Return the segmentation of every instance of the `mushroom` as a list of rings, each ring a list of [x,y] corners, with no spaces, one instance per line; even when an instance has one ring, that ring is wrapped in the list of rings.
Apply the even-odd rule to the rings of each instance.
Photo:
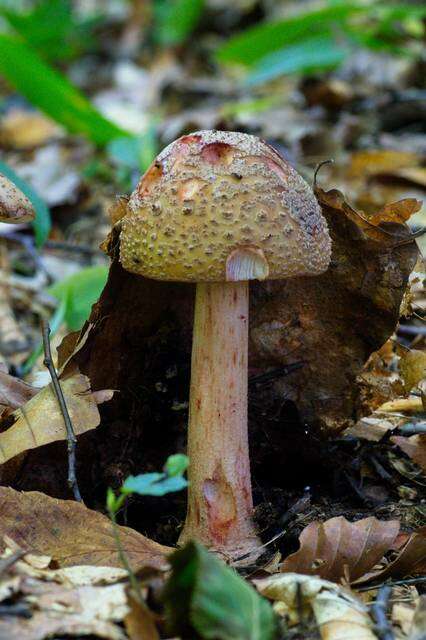
[[[129,201],[126,215],[121,219],[120,260],[126,270],[150,278],[168,281],[196,283],[188,434],[189,486],[187,518],[178,542],[196,539],[230,559],[256,551],[260,544],[252,519],[253,508],[250,471],[247,420],[249,281],[286,278],[319,274],[326,270],[330,261],[331,244],[326,223],[312,191],[300,175],[270,146],[256,137],[238,132],[200,131],[180,138],[163,150],[142,178]]]
[[[0,174],[0,222],[17,223],[21,223],[28,222],[34,219],[35,213],[32,205],[30,201],[15,184],[2,174]]]

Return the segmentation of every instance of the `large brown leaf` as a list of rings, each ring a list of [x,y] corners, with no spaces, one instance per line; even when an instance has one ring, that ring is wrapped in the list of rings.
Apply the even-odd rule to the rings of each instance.
[[[317,575],[324,579],[338,582],[343,579],[353,581],[367,573],[383,556],[391,547],[399,531],[399,521],[380,521],[373,517],[367,518],[354,523],[348,522],[344,517],[340,516],[324,522],[313,522],[306,527],[300,535],[300,549],[285,560],[281,569],[283,573],[291,572],[312,575]]]
[[[21,493],[10,488],[0,487],[0,541],[7,535],[21,547],[26,550],[50,556],[62,567],[77,565],[122,566],[118,556],[111,522],[106,516],[88,509],[78,502],[55,499],[38,492]],[[120,526],[119,531],[121,543],[133,568],[137,569],[146,566],[159,568],[167,565],[165,557],[171,550],[152,541],[130,528]]]
[[[396,558],[383,569],[375,572],[372,572],[357,581],[357,585],[361,584],[365,584],[376,581],[381,583],[389,577],[396,579],[403,578],[409,575],[424,575],[426,572],[426,525],[411,534],[405,544]]]

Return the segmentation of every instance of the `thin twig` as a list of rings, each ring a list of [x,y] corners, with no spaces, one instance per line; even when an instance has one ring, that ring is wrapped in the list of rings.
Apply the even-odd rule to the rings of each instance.
[[[50,374],[55,395],[57,399],[63,418],[66,429],[67,435],[68,467],[68,484],[73,493],[76,500],[83,503],[78,486],[75,469],[76,461],[76,445],[77,441],[71,420],[56,370],[54,366],[51,351],[50,338],[50,328],[48,322],[42,318],[42,332],[44,355],[44,363]]]
[[[395,586],[403,586],[417,584],[426,583],[426,576],[419,576],[421,577],[397,580],[386,583],[387,585],[392,587]],[[375,585],[370,585],[361,587],[356,590],[362,592],[374,590],[379,589],[384,584],[377,584]]]
[[[389,601],[392,591],[392,587],[386,584],[379,589],[376,602],[372,605],[371,610],[372,615],[375,621],[375,631],[381,640],[395,640],[395,637],[387,617],[387,613],[389,605]]]

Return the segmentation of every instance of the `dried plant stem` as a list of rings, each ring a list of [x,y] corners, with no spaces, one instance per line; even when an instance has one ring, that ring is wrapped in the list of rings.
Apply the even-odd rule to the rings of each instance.
[[[188,472],[189,486],[187,519],[179,541],[181,545],[191,539],[196,539],[212,549],[232,559],[255,550],[260,545],[251,519],[253,511],[250,472],[247,424],[248,308],[248,282],[229,283],[197,284],[192,357],[188,444],[189,466]]]
[[[77,481],[75,468],[76,462],[76,445],[77,441],[58,376],[54,366],[51,352],[50,337],[50,328],[48,322],[42,318],[42,334],[44,354],[44,364],[50,373],[53,389],[61,411],[66,429],[67,435],[68,465],[68,484],[73,493],[76,500],[83,503]]]
[[[121,563],[127,572],[131,586],[140,605],[145,608],[146,606],[139,583],[136,576],[131,567],[121,542],[118,526],[116,519],[116,512],[112,509],[107,509],[112,523],[113,533],[118,555]]]

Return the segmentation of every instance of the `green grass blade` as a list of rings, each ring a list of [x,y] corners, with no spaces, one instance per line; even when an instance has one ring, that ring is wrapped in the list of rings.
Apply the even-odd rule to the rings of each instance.
[[[323,37],[315,37],[293,45],[288,46],[261,59],[247,78],[245,82],[246,86],[252,86],[260,84],[285,74],[300,73],[308,73],[332,68],[341,63],[348,54],[348,50],[335,42],[331,38]]]
[[[19,38],[4,34],[0,34],[0,73],[23,95],[33,104],[66,128],[69,132],[83,135],[99,146],[103,146],[115,138],[130,134],[102,116],[80,92],[63,76],[43,61],[34,50],[22,42]]]
[[[161,44],[167,46],[180,44],[186,40],[196,26],[202,14],[205,4],[204,0],[163,0],[159,2],[157,0],[156,5],[156,20],[155,33],[157,41]]]
[[[257,63],[260,59],[273,52],[281,49],[285,46],[315,36],[323,35],[324,29],[336,23],[343,22],[349,17],[364,9],[359,2],[341,2],[327,7],[291,17],[283,20],[263,24],[251,28],[233,37],[218,50],[216,54],[217,58],[220,62],[245,64],[249,66]]]

